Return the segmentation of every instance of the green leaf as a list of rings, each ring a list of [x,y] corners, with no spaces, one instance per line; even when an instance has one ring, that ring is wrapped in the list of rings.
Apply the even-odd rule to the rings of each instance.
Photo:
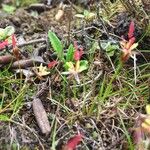
[[[66,62],[73,61],[74,51],[74,47],[71,43],[70,45],[67,52],[66,57]]]
[[[84,60],[82,60],[81,59],[80,64],[79,72],[81,72],[87,69],[88,69],[88,61]]]
[[[11,5],[2,4],[2,7],[3,11],[7,12],[7,13],[11,14],[17,9],[13,6]]]
[[[7,26],[5,29],[5,35],[7,36],[11,36],[13,33],[14,35],[15,29],[13,26]]]
[[[64,60],[63,51],[63,46],[61,42],[54,32],[50,31],[48,31],[48,37],[52,46],[52,47],[55,51],[57,53],[58,57],[60,60]]]
[[[105,43],[102,43],[101,45],[104,50],[106,50],[107,55],[111,57],[114,55],[116,50],[119,49],[119,46],[116,44],[109,42]]]
[[[75,17],[80,18],[84,18],[84,15],[82,14],[76,14]]]
[[[85,9],[83,13],[85,18],[86,17],[90,14],[90,12],[86,10]]]
[[[6,37],[5,33],[5,29],[1,28],[0,29],[0,40],[4,40]]]
[[[84,16],[85,20],[88,20],[86,21],[90,20],[89,21],[91,20],[94,19],[96,15],[93,13],[86,10],[84,10]]]
[[[15,32],[15,28],[12,26],[8,26],[5,28],[6,29],[0,28],[0,40],[4,40],[10,36]]]
[[[0,121],[10,121],[10,118],[6,115],[1,114],[0,117]]]
[[[66,71],[70,70],[74,70],[74,66],[73,62],[66,62],[64,65],[65,70],[68,70]]]

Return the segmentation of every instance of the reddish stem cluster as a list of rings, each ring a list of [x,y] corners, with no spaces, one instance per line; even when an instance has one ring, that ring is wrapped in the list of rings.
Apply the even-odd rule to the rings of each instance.
[[[135,42],[136,38],[134,36],[135,26],[134,28],[134,23],[132,20],[129,26],[128,36],[128,40],[127,40],[123,38],[124,39],[120,42],[122,49],[123,53],[121,57],[122,62],[124,62],[128,60],[131,55],[132,57],[133,52],[131,51],[136,48],[138,44],[136,43]]]

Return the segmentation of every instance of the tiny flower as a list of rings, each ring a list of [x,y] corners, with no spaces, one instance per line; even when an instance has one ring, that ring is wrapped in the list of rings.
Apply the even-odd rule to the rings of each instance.
[[[58,62],[54,60],[54,61],[48,63],[48,68],[52,68],[53,67],[57,64],[58,64]]]
[[[64,146],[63,150],[75,150],[76,146],[80,143],[83,137],[83,135],[79,134],[77,135],[76,135],[70,139],[69,140],[65,146]]]

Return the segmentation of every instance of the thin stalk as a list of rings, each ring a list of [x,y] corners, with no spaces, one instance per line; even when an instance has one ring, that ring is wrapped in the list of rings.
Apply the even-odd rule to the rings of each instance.
[[[137,68],[136,62],[137,58],[136,60],[136,55],[135,53],[133,57],[134,61],[134,76],[135,86],[137,82],[137,73],[136,66]]]

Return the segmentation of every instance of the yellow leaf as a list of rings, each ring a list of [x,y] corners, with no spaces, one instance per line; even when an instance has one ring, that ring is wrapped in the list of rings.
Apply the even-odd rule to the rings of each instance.
[[[145,124],[146,122],[149,126],[150,124],[150,119],[145,119]]]
[[[141,125],[142,128],[148,132],[150,132],[150,127],[147,123],[143,122]]]
[[[149,104],[147,105],[146,106],[146,113],[150,115],[150,104]]]
[[[79,60],[76,62],[75,71],[78,72],[80,67],[80,62]]]
[[[130,48],[130,52],[131,51],[137,47],[138,45],[138,43],[134,43]]]
[[[42,65],[42,62],[38,68],[37,66],[38,70],[37,74],[40,76],[45,76],[49,74],[50,72],[47,71],[48,68],[47,67]]]
[[[66,63],[68,67],[68,71],[75,71],[75,70],[74,66],[72,62],[68,62]]]

